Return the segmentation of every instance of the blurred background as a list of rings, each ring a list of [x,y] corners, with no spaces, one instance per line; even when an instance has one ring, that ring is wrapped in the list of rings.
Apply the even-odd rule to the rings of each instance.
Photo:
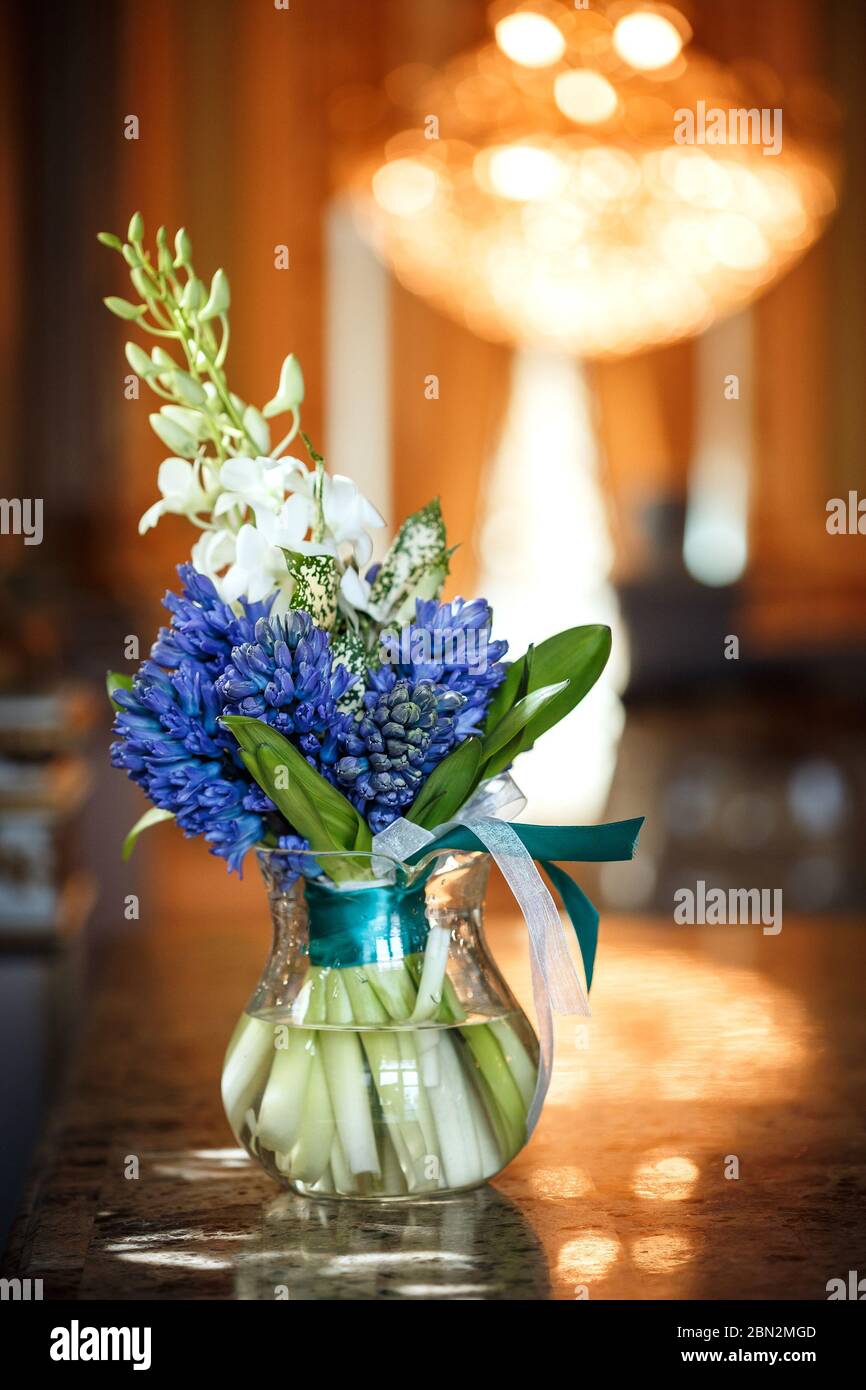
[[[783,889],[785,912],[854,914],[863,908],[866,757],[862,716],[866,578],[855,503],[866,491],[866,261],[866,129],[857,117],[866,41],[866,10],[854,0],[695,0],[675,6],[467,0],[69,0],[61,7],[4,2],[0,11],[0,358],[2,499],[44,499],[44,538],[32,547],[5,517],[0,546],[0,1037],[4,1144],[0,1177],[8,1219],[50,1097],[74,1048],[77,1011],[104,943],[174,913],[220,913],[265,942],[265,904],[194,844],[161,827],[122,865],[119,844],[143,808],[139,793],[108,765],[104,670],[134,668],[161,623],[160,601],[193,540],[185,520],[169,517],[141,540],[137,520],[154,499],[161,447],[148,427],[149,396],[130,393],[123,329],[100,300],[127,291],[120,261],[95,242],[140,207],[151,236],[159,223],[190,228],[201,275],[224,265],[232,283],[231,385],[248,400],[267,400],[287,350],[301,357],[307,384],[304,424],[334,470],[352,475],[392,524],[439,493],[455,556],[447,593],[485,594],[514,653],[567,625],[604,620],[614,628],[614,657],[601,684],[519,772],[534,821],[648,815],[639,860],[584,876],[603,909],[671,915],[675,888],[692,883]],[[675,144],[672,112],[698,103],[785,112],[782,150]],[[853,496],[853,528],[828,532],[828,502]],[[634,11],[651,12],[661,26],[631,33],[616,27]],[[589,67],[596,77],[583,87],[558,79]],[[514,10],[537,21],[514,30]]]

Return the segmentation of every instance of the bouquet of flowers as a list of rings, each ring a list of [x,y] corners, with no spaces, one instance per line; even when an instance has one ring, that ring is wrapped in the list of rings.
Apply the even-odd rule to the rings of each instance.
[[[431,840],[582,699],[604,668],[611,642],[607,627],[575,627],[506,662],[507,643],[491,636],[492,612],[484,598],[441,600],[450,552],[437,499],[403,521],[380,564],[373,564],[371,534],[384,520],[348,477],[330,473],[299,424],[305,382],[292,353],[283,362],[275,395],[260,409],[238,397],[226,380],[231,290],[222,268],[205,283],[194,269],[189,235],[158,230],[153,254],[145,247],[142,217],[134,214],[126,238],[99,236],[126,261],[135,297],[105,299],[109,310],[155,340],[150,348],[127,342],[128,364],[161,402],[149,422],[169,453],[158,469],[159,498],[140,519],[142,534],[168,513],[185,515],[198,533],[189,560],[179,565],[180,590],[164,597],[169,618],[135,675],[110,673],[107,686],[116,711],[112,761],[139,785],[152,805],[126,837],[126,855],[143,829],[172,819],[240,874],[247,851],[261,852],[272,893],[286,894],[298,878],[305,892],[354,893],[383,877],[375,854],[395,822],[415,827]],[[470,1020],[447,975],[448,933],[425,927],[423,913],[403,958],[383,964],[309,960],[288,1017],[290,1037],[275,1050],[273,1018],[244,1015],[229,1050],[223,1094],[235,1131],[273,1170],[308,1190],[374,1191],[389,1167],[403,1192],[468,1185],[498,1170],[524,1142],[538,1064],[533,1036],[505,1019]],[[466,1041],[433,1044],[429,1035],[444,1024]],[[294,441],[302,441],[308,459],[286,455]],[[377,1119],[388,1133],[385,1147],[374,1132]]]

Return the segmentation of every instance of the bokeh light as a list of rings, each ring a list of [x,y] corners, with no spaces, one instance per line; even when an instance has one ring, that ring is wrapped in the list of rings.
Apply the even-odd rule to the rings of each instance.
[[[641,9],[623,16],[615,26],[613,38],[614,46],[619,56],[633,68],[645,71],[654,71],[667,66],[679,56],[683,45],[682,37],[672,20],[659,12]]]
[[[577,124],[596,124],[608,121],[618,108],[618,100],[615,88],[602,74],[589,69],[578,69],[558,74],[554,84],[554,94],[557,105],[562,113]]]
[[[562,57],[565,50],[565,40],[560,30],[552,20],[543,15],[529,11],[520,11],[502,18],[495,26],[496,41],[504,54],[513,61],[528,68],[541,68],[555,63]]]

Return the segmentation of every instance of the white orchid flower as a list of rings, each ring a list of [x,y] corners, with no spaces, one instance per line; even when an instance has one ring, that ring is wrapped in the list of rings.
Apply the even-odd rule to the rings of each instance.
[[[144,512],[139,522],[139,533],[143,534],[156,525],[164,514],[186,515],[190,520],[210,511],[214,500],[214,491],[210,483],[209,470],[203,466],[175,456],[163,460],[158,471],[157,481],[162,497]]]
[[[343,600],[352,610],[369,612],[371,584],[351,566],[347,566],[341,576],[340,585],[340,593]]]
[[[373,546],[366,529],[383,527],[386,523],[373,504],[362,494],[351,479],[343,475],[323,475],[322,502],[326,534],[323,540],[331,540],[336,547],[346,543],[351,544],[358,567],[362,569],[370,562]],[[305,497],[314,508],[315,471],[306,469],[299,463],[299,469],[286,478],[286,487],[295,494]],[[298,464],[296,459],[285,462]]]
[[[236,551],[236,537],[234,533],[222,529],[205,531],[192,548],[191,557],[194,568],[211,579],[221,599],[227,601],[223,586],[222,571],[234,564]]]
[[[277,512],[257,506],[255,510],[256,526],[265,536],[271,545],[296,550],[302,553],[322,553],[322,548],[304,541],[313,519],[311,503],[302,495],[291,495],[283,501]]]
[[[291,592],[291,579],[288,573],[286,559],[282,551],[270,543],[261,529],[250,524],[243,524],[236,536],[235,557],[222,580],[222,595],[226,602],[233,603],[243,596],[253,602],[260,601],[276,590],[284,588]]]
[[[214,517],[222,516],[236,507],[245,512],[249,507],[257,512],[262,510],[278,512],[285,501],[287,488],[291,486],[291,478],[307,473],[299,460],[293,459],[277,462],[265,457],[252,458],[239,456],[225,461],[220,472],[220,486],[222,490],[217,498],[213,511]]]
[[[385,521],[374,506],[358,489],[352,480],[343,475],[326,475],[324,481],[323,504],[326,526],[336,543],[351,543],[359,569],[366,568],[372,556],[373,542],[366,529],[384,527]]]
[[[233,602],[243,596],[257,602],[275,590],[279,591],[273,612],[279,614],[287,610],[294,585],[285,554],[286,550],[307,554],[333,554],[333,546],[312,543],[304,540],[310,524],[309,505],[305,497],[293,496],[286,499],[278,514],[265,510],[256,510],[256,525],[245,523],[237,533],[234,562],[222,580],[223,595],[226,601]]]

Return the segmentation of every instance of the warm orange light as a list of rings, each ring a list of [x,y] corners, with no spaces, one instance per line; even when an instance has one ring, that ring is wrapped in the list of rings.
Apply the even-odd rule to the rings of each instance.
[[[602,74],[589,69],[577,69],[559,74],[555,80],[554,91],[556,103],[562,113],[577,124],[596,124],[608,120],[616,111],[618,104],[617,94],[613,86]]]
[[[482,159],[479,167],[482,177],[485,173],[494,190],[503,197],[515,201],[529,201],[550,198],[558,192],[564,182],[564,170],[561,162],[553,152],[533,145],[510,145],[493,149]]]
[[[684,1156],[674,1155],[651,1159],[639,1166],[632,1180],[633,1191],[637,1197],[646,1200],[681,1201],[691,1196],[699,1175],[699,1170],[694,1161]]]
[[[495,26],[495,37],[500,49],[513,61],[530,68],[541,68],[559,61],[565,50],[565,39],[555,23],[543,15],[529,11],[520,11],[502,18]]]
[[[621,1255],[621,1245],[617,1236],[601,1230],[590,1229],[561,1246],[557,1262],[557,1273],[565,1278],[580,1282],[603,1279]]]
[[[641,71],[654,71],[667,66],[676,59],[681,51],[683,43],[682,36],[672,21],[662,14],[649,10],[637,10],[622,17],[615,26],[613,38],[614,47],[621,58],[631,66]]]
[[[632,1262],[639,1271],[648,1274],[668,1274],[678,1269],[692,1260],[696,1252],[692,1240],[686,1235],[671,1233],[640,1237],[631,1242],[630,1251]]]
[[[417,160],[406,158],[393,161],[381,167],[373,177],[372,184],[374,197],[383,210],[394,215],[406,217],[416,215],[430,206],[436,194],[437,182],[435,173]]]

